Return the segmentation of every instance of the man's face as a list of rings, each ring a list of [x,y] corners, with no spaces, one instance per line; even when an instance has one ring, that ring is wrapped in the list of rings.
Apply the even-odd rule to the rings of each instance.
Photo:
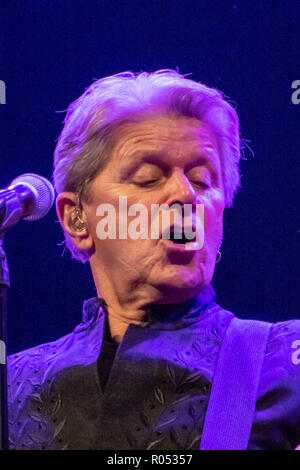
[[[123,124],[113,133],[114,144],[111,156],[105,167],[92,182],[89,191],[89,201],[83,205],[94,243],[94,251],[91,261],[92,267],[106,273],[112,283],[132,282],[132,286],[150,286],[162,293],[161,303],[173,303],[187,299],[198,293],[212,279],[216,257],[222,241],[222,224],[224,205],[224,198],[220,163],[216,140],[208,127],[194,118],[155,116],[140,121]],[[193,211],[191,222],[203,223],[197,219],[196,210],[197,204],[204,204],[204,243],[201,249],[193,250],[184,249],[187,245],[162,238],[162,232],[167,228],[160,217],[159,238],[151,238],[150,230],[151,218],[151,204],[166,204],[170,206],[175,203],[182,205],[189,204]],[[149,229],[146,239],[118,238],[119,219],[121,215],[119,211],[119,196],[126,196],[128,209],[132,204],[141,204],[147,209]],[[100,239],[97,235],[97,225],[101,219],[96,213],[98,206],[107,203],[114,206],[116,213],[117,238]],[[128,225],[137,215],[128,217]]]

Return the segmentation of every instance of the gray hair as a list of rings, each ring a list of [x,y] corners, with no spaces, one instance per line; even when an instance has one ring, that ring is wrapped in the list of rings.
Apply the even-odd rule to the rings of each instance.
[[[240,185],[239,161],[241,154],[241,141],[239,135],[239,120],[235,110],[221,91],[191,80],[173,70],[160,70],[153,73],[144,72],[136,74],[129,71],[97,80],[85,90],[83,94],[68,107],[63,129],[58,139],[54,155],[54,166],[53,179],[57,195],[66,190],[77,193],[82,200],[87,199],[89,185],[101,170],[109,158],[112,147],[111,136],[114,129],[123,122],[152,113],[196,118],[210,126],[216,138],[219,151],[224,190],[225,206],[232,207],[234,196]],[[90,259],[87,254],[76,247],[70,239],[69,234],[65,232],[66,244],[74,258],[85,263]]]

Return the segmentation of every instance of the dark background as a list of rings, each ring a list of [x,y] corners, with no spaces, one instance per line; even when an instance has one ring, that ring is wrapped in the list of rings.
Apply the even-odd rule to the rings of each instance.
[[[152,71],[163,68],[178,68],[181,73],[192,73],[191,78],[220,89],[236,102],[241,124],[241,136],[248,140],[255,157],[248,151],[242,165],[243,183],[232,209],[228,209],[225,215],[222,260],[217,266],[213,284],[217,292],[218,303],[242,317],[278,321],[299,317],[299,259],[300,219],[299,214],[300,106],[291,102],[291,83],[300,78],[300,6],[298,1],[237,1],[91,0],[2,0],[0,8],[0,79],[5,81],[7,89],[6,104],[0,106],[0,187],[6,187],[14,177],[25,172],[33,172],[51,178],[53,153],[64,115],[60,113],[90,85],[93,79],[123,71]],[[72,260],[69,254],[62,255],[62,234],[54,209],[42,220],[35,222],[22,222],[6,235],[5,246],[9,261],[12,287],[9,292],[8,349],[10,353],[55,339],[69,332],[81,320],[81,301],[96,294],[89,267]]]

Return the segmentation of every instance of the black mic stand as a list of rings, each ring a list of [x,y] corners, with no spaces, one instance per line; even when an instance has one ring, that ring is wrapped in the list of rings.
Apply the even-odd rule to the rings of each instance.
[[[3,246],[4,237],[6,230],[14,226],[26,215],[30,215],[38,202],[36,198],[40,197],[45,203],[45,188],[48,192],[49,200],[47,211],[49,210],[54,200],[54,190],[49,182],[37,175],[29,174],[25,174],[24,177],[29,176],[45,182],[41,186],[32,185],[37,192],[36,197],[32,191],[31,185],[23,182],[19,182],[17,190],[14,186],[9,187],[4,190],[0,190],[0,450],[9,450],[8,427],[7,381],[6,347],[7,331],[7,291],[10,286],[9,272],[6,255]],[[44,215],[39,213],[39,218]]]
[[[0,450],[8,450],[8,418],[7,395],[7,376],[6,353],[7,327],[6,323],[7,319],[7,291],[10,286],[8,265],[6,255],[3,246],[4,232],[0,232]]]
[[[10,286],[9,272],[6,255],[3,246],[4,237],[6,230],[16,225],[22,217],[31,215],[34,210],[39,197],[43,203],[40,208],[47,209],[45,213],[41,213],[35,214],[35,220],[42,217],[48,212],[54,200],[55,194],[51,184],[46,179],[34,174],[26,174],[22,177],[27,177],[27,181],[19,181],[18,188],[12,186],[0,191],[0,450],[9,450],[8,437],[8,415],[7,392],[7,366],[6,362],[7,316],[7,291]],[[39,185],[33,184],[32,178],[39,181]],[[46,204],[46,208],[42,206]],[[28,176],[30,179],[28,183]],[[17,178],[13,183],[17,181]]]

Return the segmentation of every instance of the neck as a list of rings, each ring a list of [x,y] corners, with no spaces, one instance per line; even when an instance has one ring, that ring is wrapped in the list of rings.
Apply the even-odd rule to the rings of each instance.
[[[199,286],[193,291],[188,291],[176,292],[179,290],[164,287],[160,289],[141,281],[121,278],[116,279],[112,276],[107,276],[103,270],[93,269],[92,262],[91,264],[94,280],[97,290],[97,295],[105,300],[108,316],[108,320],[112,339],[120,344],[127,330],[129,324],[142,324],[149,321],[148,314],[150,308],[154,313],[167,309],[172,309],[183,308],[185,303],[188,307],[189,302],[199,294],[200,290]],[[171,298],[172,304],[169,303]]]
[[[93,272],[94,281],[97,289],[97,295],[105,300],[108,316],[109,325],[112,339],[117,342],[120,343],[127,330],[129,324],[142,324],[148,321],[147,314],[147,309],[148,305],[159,301],[161,295],[158,290],[148,285],[140,285],[136,282],[124,282],[123,278],[116,283],[111,277],[105,276],[105,272]]]

